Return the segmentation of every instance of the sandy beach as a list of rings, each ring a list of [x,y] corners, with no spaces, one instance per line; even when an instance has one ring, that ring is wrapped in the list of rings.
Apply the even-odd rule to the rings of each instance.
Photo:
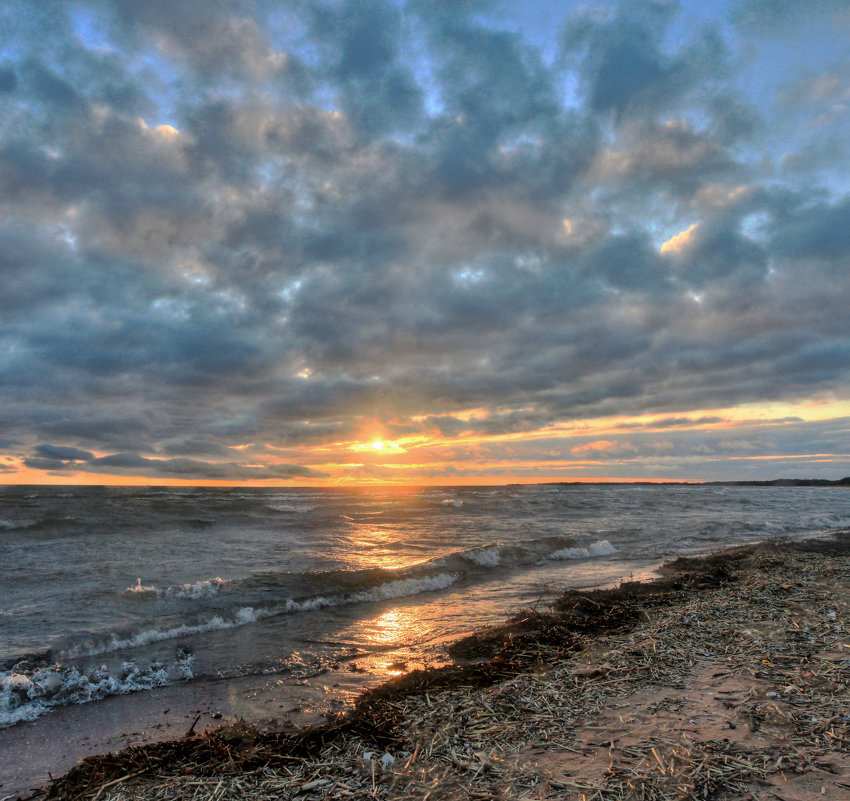
[[[615,589],[565,593],[551,609],[528,611],[502,627],[467,638],[453,646],[458,665],[413,672],[365,693],[352,709],[323,725],[304,730],[238,727],[198,730],[183,739],[131,748],[117,754],[89,758],[48,787],[29,796],[53,799],[350,799],[663,799],[698,798],[807,800],[850,798],[850,531],[829,540],[743,547],[701,559],[679,559],[667,564],[656,582],[628,582]]]

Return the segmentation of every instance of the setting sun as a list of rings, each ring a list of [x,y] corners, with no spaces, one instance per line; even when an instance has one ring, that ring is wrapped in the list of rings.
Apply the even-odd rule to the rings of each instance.
[[[375,440],[371,445],[372,448],[376,450],[382,450],[384,447],[384,443],[379,440]]]

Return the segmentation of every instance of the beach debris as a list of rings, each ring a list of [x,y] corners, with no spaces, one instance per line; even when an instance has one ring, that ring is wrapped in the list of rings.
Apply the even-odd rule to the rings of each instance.
[[[90,758],[48,788],[44,798],[84,801],[172,801],[191,798],[230,801],[378,799],[382,801],[452,801],[499,798],[570,801],[680,801],[684,799],[793,797],[786,788],[801,787],[826,798],[845,797],[850,786],[850,668],[845,639],[850,620],[850,531],[835,540],[743,548],[702,559],[675,560],[657,582],[628,582],[615,589],[565,593],[550,614],[528,610],[500,629],[485,632],[458,646],[458,652],[475,653],[479,661],[405,674],[361,696],[354,708],[313,729],[263,732],[240,724],[206,731],[189,739],[128,749],[118,754]],[[793,594],[781,585],[793,582]]]

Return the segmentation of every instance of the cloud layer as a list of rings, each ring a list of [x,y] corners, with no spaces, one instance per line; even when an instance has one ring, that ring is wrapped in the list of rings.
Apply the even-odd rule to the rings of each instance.
[[[652,2],[559,9],[556,29],[542,31],[532,16],[488,2],[227,2],[10,1],[0,15],[10,36],[0,50],[0,386],[4,472],[51,478],[86,474],[230,481],[575,476],[735,477],[747,473],[850,472],[846,422],[850,365],[850,196],[845,172],[850,65],[845,4],[822,2],[796,22],[796,5],[738,2],[725,18],[701,19],[697,6]],[[808,36],[822,44],[794,75],[778,71],[768,91],[758,83],[782,45],[806,45]],[[759,403],[836,410],[781,423]],[[755,408],[751,421],[721,410]],[[398,443],[395,448],[368,448],[374,440]]]

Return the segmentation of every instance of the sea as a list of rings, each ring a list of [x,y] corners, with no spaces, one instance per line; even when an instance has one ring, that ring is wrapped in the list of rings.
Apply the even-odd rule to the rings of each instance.
[[[564,588],[602,586],[649,575],[664,560],[768,539],[822,536],[850,525],[850,492],[843,488],[688,485],[547,484],[482,487],[370,488],[0,487],[0,728],[32,725],[71,705],[97,704],[170,688],[191,688],[193,699],[228,685],[265,698],[334,669],[375,681],[416,667],[445,663],[447,643],[482,626],[501,623],[525,607],[542,607]]]

